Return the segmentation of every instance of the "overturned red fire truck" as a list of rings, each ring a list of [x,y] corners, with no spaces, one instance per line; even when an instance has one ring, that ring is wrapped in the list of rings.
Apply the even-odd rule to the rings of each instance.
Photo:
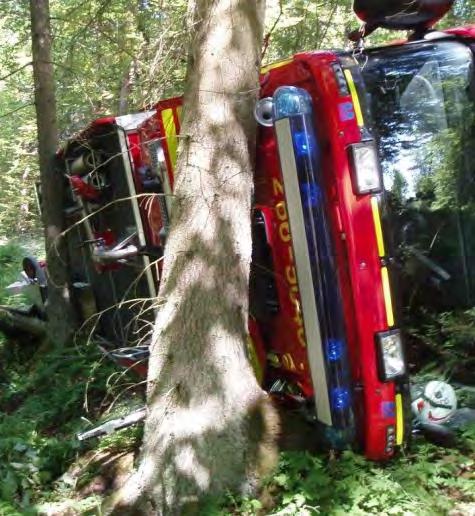
[[[417,229],[432,222],[420,223],[422,196],[440,197],[436,175],[445,173],[455,177],[454,193],[460,202],[462,181],[475,182],[464,150],[473,153],[473,123],[475,26],[434,33],[428,28],[447,11],[452,2],[415,2],[414,13],[395,15],[390,4],[386,13],[372,2],[356,2],[356,11],[367,23],[367,33],[379,26],[412,29],[416,32],[407,42],[365,50],[359,38],[354,50],[347,52],[304,52],[261,69],[261,93],[254,113],[259,124],[253,212],[253,256],[250,285],[249,353],[260,382],[270,393],[305,407],[314,416],[315,436],[333,446],[352,445],[373,460],[389,459],[410,437],[411,425],[409,386],[398,309],[408,305],[410,284],[428,281],[435,295],[440,284],[452,277],[451,290],[466,288],[469,297],[473,280],[466,256],[455,264],[437,259],[437,237],[424,250]],[[65,204],[72,287],[84,320],[93,317],[95,338],[108,356],[144,375],[163,256],[173,204],[173,188],[182,104],[181,97],[161,101],[148,111],[132,115],[99,119],[65,144],[57,155],[70,186]],[[406,256],[396,256],[402,245]],[[423,275],[413,263],[426,268]],[[458,228],[464,215],[459,209]]]

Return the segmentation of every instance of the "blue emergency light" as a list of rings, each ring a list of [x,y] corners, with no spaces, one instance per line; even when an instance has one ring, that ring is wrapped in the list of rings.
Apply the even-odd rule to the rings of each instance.
[[[313,290],[307,285],[299,284],[302,304],[308,303],[310,291],[315,302],[310,299],[309,305],[315,307],[319,316],[302,306],[308,351],[315,356],[309,358],[311,370],[313,358],[314,370],[312,374],[318,419],[327,421],[328,430],[351,430],[353,426],[352,401],[343,310],[326,207],[320,167],[319,147],[314,126],[312,100],[307,90],[292,86],[283,86],[276,90],[273,97],[273,110],[274,126],[277,133],[286,197],[292,196],[297,190],[297,184],[293,178],[296,173],[298,180],[298,193],[296,198],[287,199],[295,254],[301,253],[303,264],[308,262]],[[320,387],[328,390],[325,395],[332,416],[320,417],[318,403]],[[315,326],[309,317],[318,317],[319,330],[309,334],[308,328]],[[299,245],[308,246],[308,253],[295,248]],[[298,234],[305,235],[301,241],[293,237]],[[294,161],[289,159],[288,153],[293,151]],[[300,196],[300,207],[295,206]],[[322,373],[326,376],[324,383],[321,378]],[[323,358],[323,368],[319,362]],[[301,295],[304,288],[306,295]]]

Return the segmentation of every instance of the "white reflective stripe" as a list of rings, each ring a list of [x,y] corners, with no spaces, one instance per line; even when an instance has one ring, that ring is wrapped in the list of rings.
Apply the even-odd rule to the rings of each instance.
[[[115,119],[116,124],[121,127],[126,131],[135,129],[137,128],[148,119],[155,115],[156,111],[147,111],[143,112],[118,116]]]
[[[118,130],[119,141],[125,173],[127,181],[134,218],[137,229],[137,234],[140,246],[146,247],[146,240],[139,207],[131,166],[131,156],[128,147],[124,130]],[[149,257],[143,254],[143,257],[144,272],[149,289],[150,297],[155,298],[157,294]]]
[[[163,157],[162,162],[164,165],[163,174],[160,174],[162,179],[163,184],[163,188],[165,196],[164,197],[167,210],[168,219],[170,219],[172,207],[173,193],[170,182],[169,172],[165,158],[164,151],[162,144],[159,142],[161,152]],[[157,146],[157,162],[158,160],[158,148]],[[172,174],[174,172],[172,168]]]
[[[307,344],[307,349],[312,379],[317,415],[318,420],[327,425],[332,425],[332,421],[321,335],[314,289],[302,206],[301,201],[297,171],[289,120],[285,118],[275,122],[275,128],[277,139],[286,200],[299,288],[301,305]]]

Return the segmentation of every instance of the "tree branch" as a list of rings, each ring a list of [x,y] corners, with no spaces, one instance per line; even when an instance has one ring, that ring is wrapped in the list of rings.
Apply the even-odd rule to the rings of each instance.
[[[283,14],[283,7],[282,0],[279,0],[279,13],[268,33],[265,35],[264,40],[263,48],[261,56],[261,62],[262,62],[265,56],[269,43],[270,38],[274,31]]]
[[[26,108],[34,105],[34,102],[30,102],[28,103],[23,105],[6,113],[2,114],[0,114],[0,118],[4,118],[9,116],[15,113],[16,112]]]
[[[0,77],[0,81],[4,81],[5,80],[29,66],[33,64],[32,63],[31,61],[27,63],[9,73],[2,77]]]

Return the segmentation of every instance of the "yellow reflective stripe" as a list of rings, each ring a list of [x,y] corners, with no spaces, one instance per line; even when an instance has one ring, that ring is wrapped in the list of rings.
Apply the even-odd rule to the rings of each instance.
[[[162,120],[165,131],[165,136],[166,138],[168,151],[172,167],[173,170],[176,164],[177,150],[177,143],[176,128],[173,113],[173,109],[169,108],[162,111]]]
[[[372,211],[377,241],[378,253],[380,257],[385,257],[385,251],[381,220],[380,216],[379,205],[378,197],[374,196],[371,199]]]
[[[400,446],[403,442],[404,431],[403,410],[402,399],[402,395],[398,393],[395,395],[396,407],[396,445]]]
[[[350,70],[346,69],[344,72],[348,85],[352,99],[356,116],[358,126],[364,126],[364,121],[361,106],[355,84]]]
[[[249,334],[247,337],[247,347],[248,357],[250,361],[252,367],[257,380],[260,385],[262,385],[264,377],[264,373],[259,360],[255,347],[254,342]]]
[[[264,74],[268,72],[272,69],[278,68],[286,65],[292,62],[292,58],[284,60],[283,60],[272,63],[269,64],[261,68],[261,74]]]
[[[394,326],[394,317],[391,296],[390,286],[389,279],[389,275],[387,267],[382,267],[381,270],[382,281],[383,291],[384,298],[386,311],[387,321],[388,326]]]
[[[182,117],[182,106],[178,106],[177,109],[177,117],[180,123],[181,123]]]

